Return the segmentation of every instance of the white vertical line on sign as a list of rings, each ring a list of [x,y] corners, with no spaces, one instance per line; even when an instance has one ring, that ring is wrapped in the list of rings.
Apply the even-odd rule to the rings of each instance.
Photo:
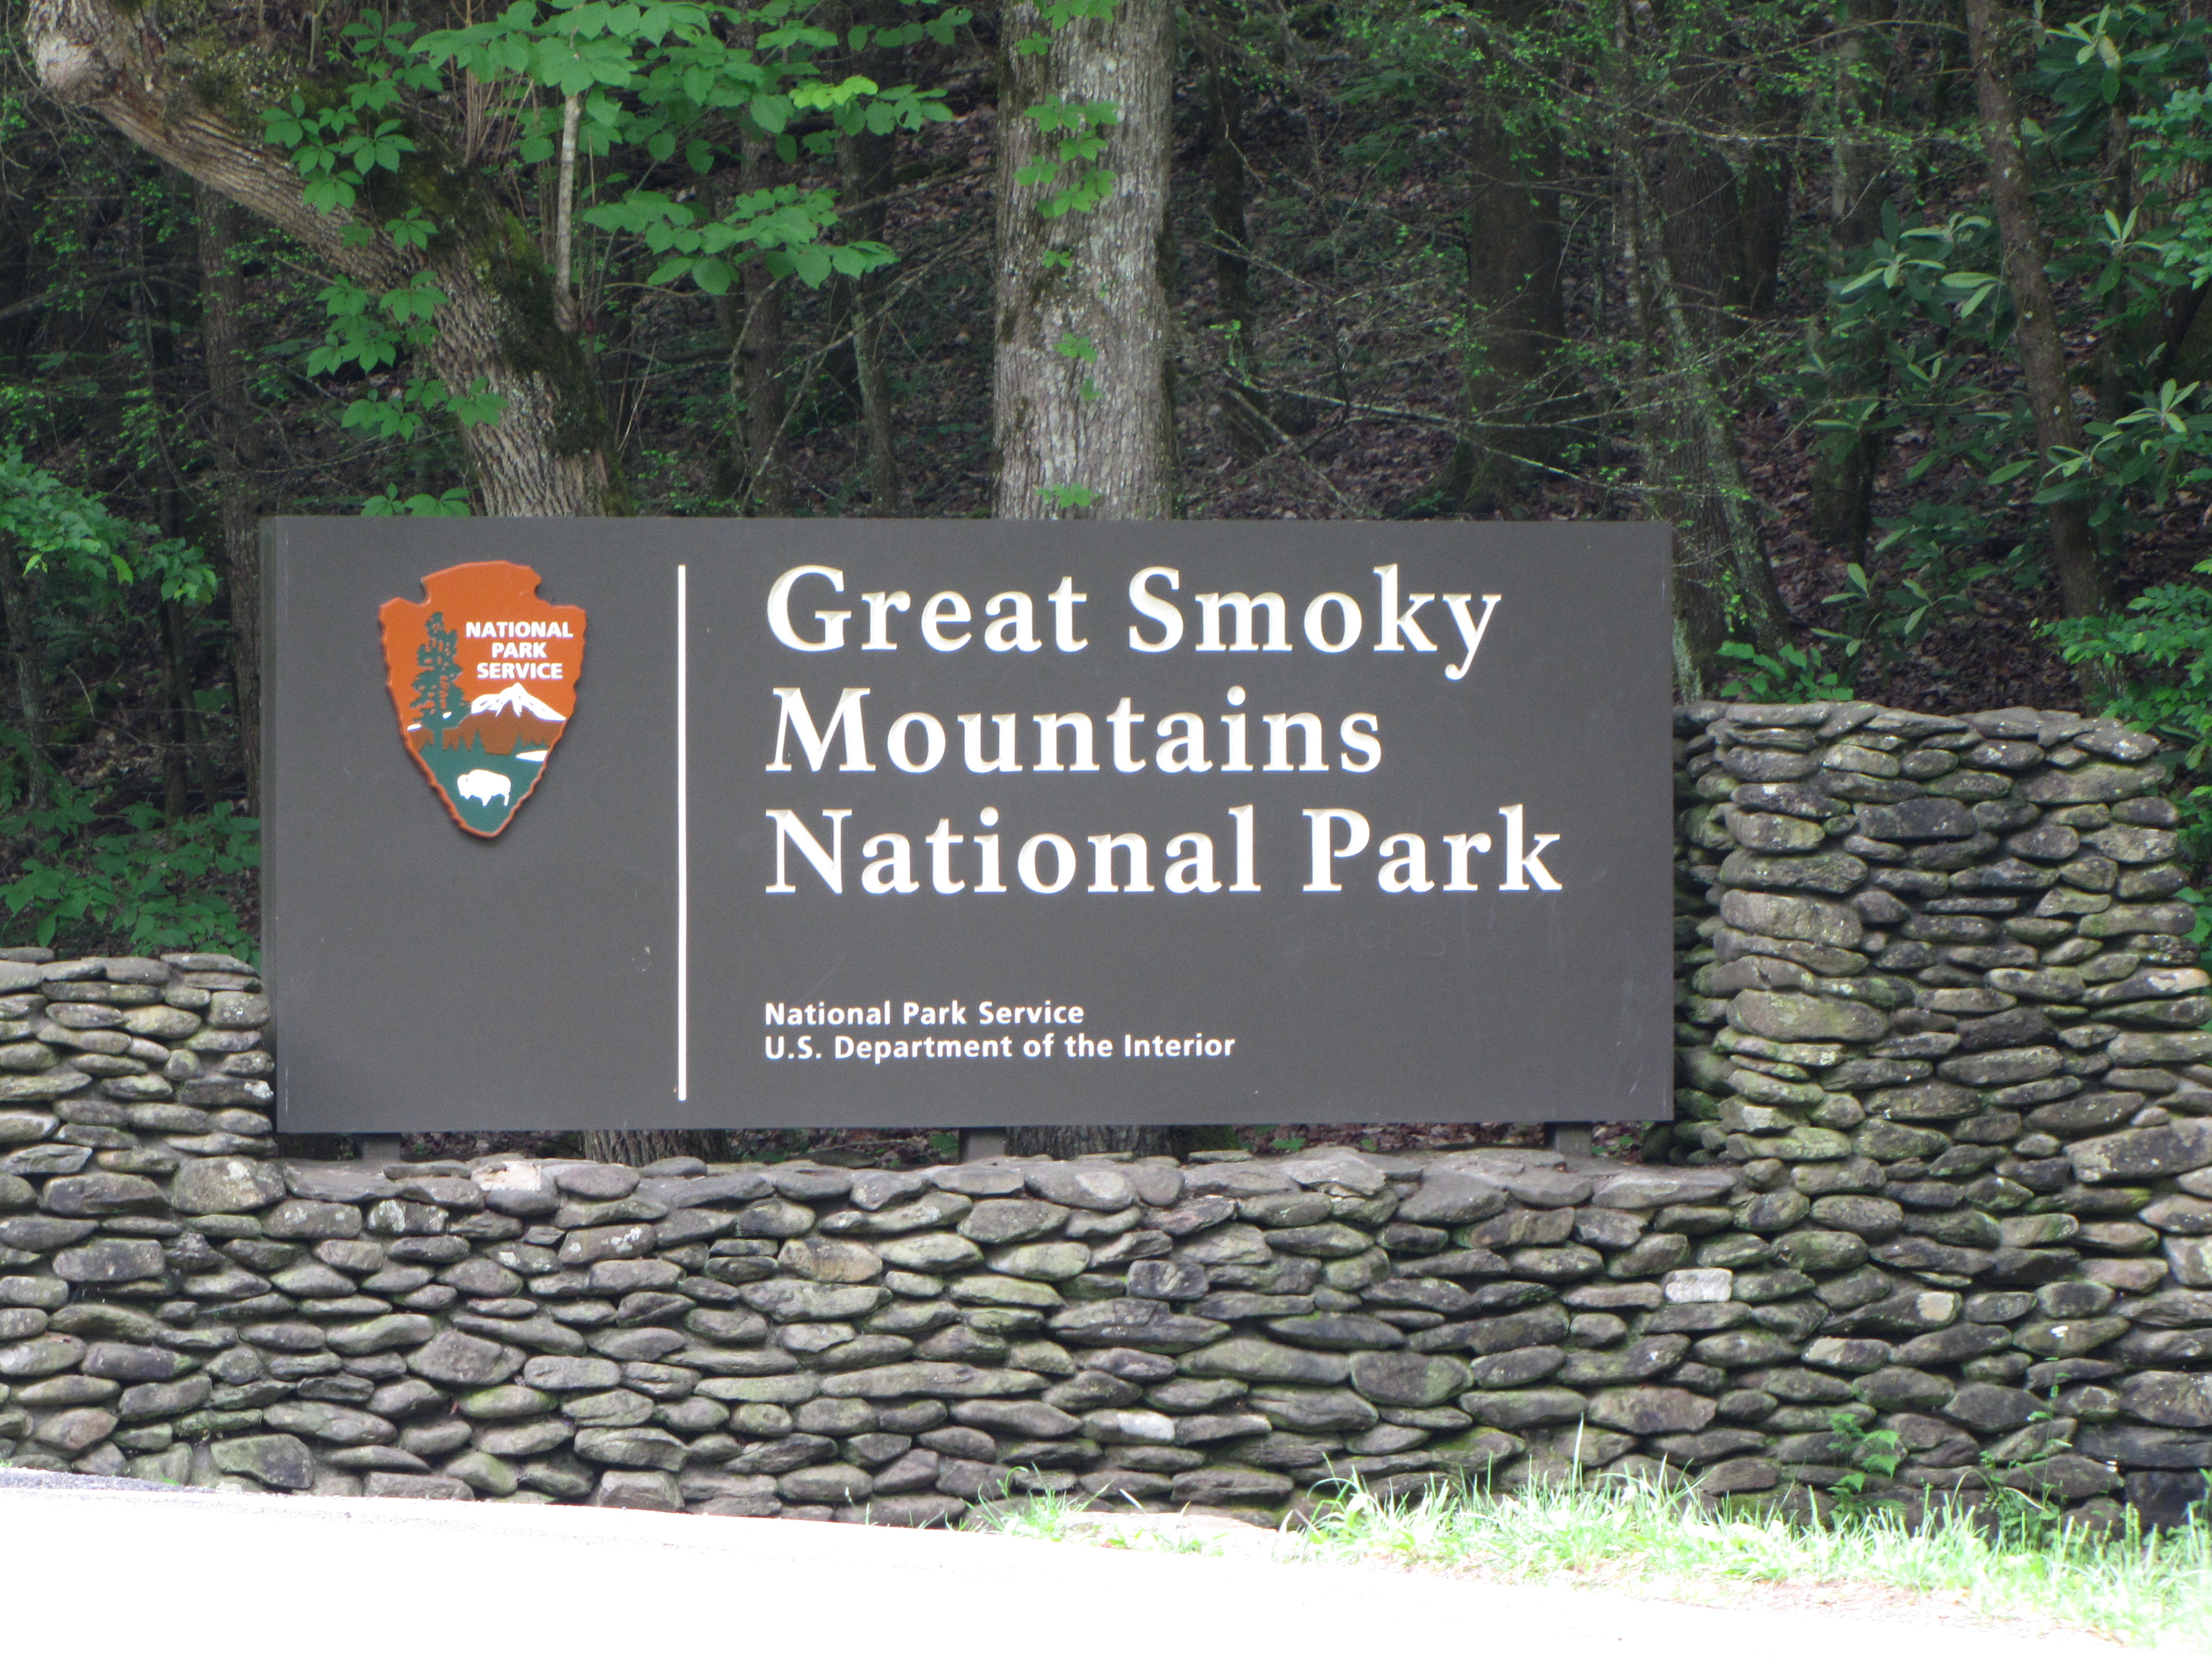
[[[677,566],[676,597],[677,897],[677,1042],[675,1095],[679,1103],[688,1097],[689,987],[688,886],[688,690],[687,565]]]

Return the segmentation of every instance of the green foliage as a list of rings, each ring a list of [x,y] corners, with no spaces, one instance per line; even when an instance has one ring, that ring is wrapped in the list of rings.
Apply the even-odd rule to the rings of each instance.
[[[585,212],[584,221],[599,228],[637,234],[652,252],[663,257],[647,280],[661,285],[687,276],[702,291],[717,296],[729,292],[746,257],[758,257],[775,276],[794,276],[810,288],[818,288],[833,275],[855,277],[893,262],[896,256],[886,245],[867,240],[829,246],[820,240],[836,227],[839,215],[830,191],[782,185],[737,197],[715,217],[657,192],[641,191]]]
[[[2142,406],[2113,420],[2088,422],[2085,431],[2094,441],[2087,451],[2054,449],[2045,483],[2033,498],[2039,505],[2063,500],[2081,501],[2087,508],[2093,527],[2103,531],[2132,527],[2112,523],[2139,503],[2154,511],[2163,509],[2177,487],[2194,488],[2212,481],[2212,414],[2197,398],[2201,382],[2179,387],[2170,379],[2145,398]]]
[[[381,492],[366,498],[362,507],[362,516],[425,516],[469,517],[472,512],[465,489],[454,486],[435,496],[422,491],[402,497],[393,491]]]
[[[226,890],[258,870],[258,823],[223,802],[201,815],[166,824],[152,805],[134,804],[116,817],[102,817],[88,793],[64,785],[49,807],[0,813],[0,861],[15,872],[0,884],[0,902],[13,936],[64,951],[111,948],[141,956],[184,950],[218,951],[256,960],[254,939]]]
[[[1999,1457],[1994,1449],[1984,1450],[1978,1460],[1988,1480],[1990,1511],[1994,1515],[1999,1534],[2029,1547],[2046,1547],[2063,1535],[2063,1493],[2053,1490],[2044,1468],[2049,1459],[2071,1449],[2071,1441],[2062,1434],[2047,1433],[2031,1443],[2031,1449],[2021,1455]],[[2056,1387],[2049,1392],[2053,1403],[2030,1413],[2026,1430],[2056,1422]]]
[[[1110,17],[1118,0],[1046,0],[1038,9],[1048,32],[1031,33],[1015,41],[1012,51],[1021,56],[1042,56],[1050,52],[1052,31],[1062,29],[1082,19],[1102,21]]]
[[[418,151],[400,113],[406,92],[435,91],[437,82],[427,66],[414,61],[406,42],[413,26],[369,10],[341,32],[356,77],[329,104],[313,106],[299,93],[263,114],[264,136],[272,146],[289,152],[305,181],[305,200],[318,211],[334,214],[354,207],[376,172],[398,173],[404,158]]]
[[[296,92],[263,116],[264,137],[293,157],[312,207],[337,216],[411,197],[395,216],[356,218],[343,234],[356,246],[381,240],[399,254],[433,262],[479,228],[441,216],[442,186],[424,187],[413,173],[445,164],[413,136],[429,115],[465,91],[492,99],[493,129],[511,135],[507,152],[487,159],[524,193],[520,174],[557,158],[566,100],[575,100],[579,155],[641,163],[641,173],[593,169],[578,222],[619,238],[635,238],[660,258],[647,281],[658,286],[687,279],[710,295],[727,293],[746,259],[811,286],[877,270],[896,256],[879,241],[836,242],[839,209],[831,190],[800,183],[744,194],[718,205],[646,185],[643,175],[679,155],[692,175],[709,174],[739,154],[745,134],[769,136],[784,162],[831,156],[839,133],[908,131],[951,117],[940,96],[911,83],[885,88],[864,75],[823,76],[817,59],[846,46],[951,42],[969,11],[933,3],[908,25],[855,27],[842,36],[811,23],[805,0],[769,0],[766,5],[607,3],[607,0],[517,0],[480,22],[417,33],[411,21],[366,12],[342,30],[330,59],[336,90],[320,97]],[[363,391],[345,410],[343,425],[386,442],[413,443],[442,423],[461,428],[497,422],[506,401],[481,381],[460,392],[410,366],[435,340],[446,295],[425,265],[380,294],[343,277],[325,288],[325,337],[307,358],[310,374],[399,373],[399,384]],[[395,511],[391,496],[375,496],[366,511]]]
[[[1830,1430],[1844,1447],[1841,1461],[1848,1471],[1831,1488],[1845,1504],[1863,1504],[1870,1482],[1887,1483],[1907,1459],[1907,1449],[1899,1433],[1891,1429],[1869,1430],[1860,1420],[1847,1412],[1838,1411],[1830,1414]]]
[[[1099,353],[1095,342],[1086,336],[1068,332],[1054,343],[1052,349],[1056,354],[1084,365],[1096,365],[1099,361]],[[1085,374],[1079,386],[1079,395],[1085,403],[1095,401],[1100,394],[1094,377]]]
[[[2212,409],[2202,385],[2172,377],[2162,320],[2181,291],[2212,276],[2212,212],[2194,181],[2212,156],[2204,91],[2212,36],[2203,22],[2134,4],[2111,6],[2048,31],[2022,93],[2045,119],[2024,123],[2022,136],[2040,186],[2062,327],[2097,342],[2101,410],[2086,423],[2087,446],[2038,453],[2031,412],[2009,380],[1988,369],[2009,347],[2016,315],[1988,218],[1965,211],[1911,223],[1887,204],[1879,235],[1832,286],[1829,318],[1796,377],[1832,465],[1862,446],[1911,442],[1896,452],[1915,498],[1905,511],[1878,521],[1882,574],[1854,564],[1841,605],[1850,650],[1894,661],[1917,647],[1929,623],[1966,610],[1966,589],[1999,574],[2026,590],[2044,580],[2041,514],[2021,513],[2031,533],[1993,558],[1992,520],[2023,508],[2078,503],[2105,553],[2115,555],[2165,509],[2174,493],[2212,482]],[[2145,189],[2116,207],[2112,201],[2114,124],[2133,139],[2128,160]]]
[[[1729,641],[1717,647],[1721,657],[1744,665],[1741,671],[1720,687],[1721,696],[1756,702],[1799,702],[1851,701],[1854,692],[1826,669],[1817,648],[1808,650],[1787,645],[1781,647],[1778,659],[1742,641]]]
[[[27,462],[19,447],[0,448],[0,556],[19,557],[26,572],[52,572],[94,592],[111,602],[137,584],[149,583],[161,598],[195,607],[204,604],[216,592],[216,575],[196,546],[115,517],[97,498],[60,482],[51,471]]]
[[[2176,795],[2187,852],[2199,861],[2212,856],[2212,586],[2197,582],[2174,582],[2154,586],[2132,601],[2120,616],[2064,620],[2048,624],[2044,630],[2068,663],[2090,666],[2110,690],[2099,711],[2179,745]],[[2194,566],[2195,574],[2212,578],[2212,558]]]
[[[486,380],[479,376],[465,393],[455,394],[441,380],[426,378],[398,385],[382,396],[364,396],[347,406],[340,423],[344,428],[365,430],[380,438],[409,442],[422,436],[431,419],[441,413],[450,416],[457,427],[495,423],[506,404],[503,396],[488,390]]]
[[[1837,647],[1844,662],[1855,667],[1876,657],[1897,659],[1918,646],[1932,620],[1971,614],[1974,605],[1968,589],[2002,568],[1994,562],[1967,562],[1948,556],[1947,536],[1961,532],[1971,510],[1957,503],[1916,503],[1897,520],[1881,548],[1905,546],[1908,550],[1904,570],[1889,584],[1877,583],[1860,562],[1846,564],[1844,590],[1822,599],[1823,607],[1839,607],[1842,629],[1815,629],[1814,632]]]
[[[1104,167],[1090,166],[1106,153],[1109,134],[1120,118],[1117,106],[1108,101],[1070,103],[1057,94],[1023,112],[1043,133],[1060,134],[1053,155],[1016,170],[1016,181],[1028,187],[1053,188],[1065,168],[1073,168],[1073,180],[1039,205],[1038,211],[1047,219],[1092,211],[1111,197],[1117,181],[1115,173]]]
[[[218,575],[195,544],[117,517],[96,496],[68,485],[10,446],[0,450],[0,558],[14,561],[27,575],[43,577],[47,624],[65,617],[80,627],[112,623],[149,597],[195,611],[209,603],[218,590]],[[0,750],[0,800],[51,764],[23,733],[0,725],[0,738],[14,740]]]

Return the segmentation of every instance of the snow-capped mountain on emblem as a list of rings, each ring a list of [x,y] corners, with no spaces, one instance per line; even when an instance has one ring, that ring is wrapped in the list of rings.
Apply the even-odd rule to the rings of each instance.
[[[470,703],[471,714],[500,714],[504,713],[522,716],[532,716],[541,720],[561,721],[566,720],[564,715],[532,696],[520,683],[509,684],[505,690],[477,696]]]
[[[501,833],[535,789],[575,709],[585,646],[586,613],[578,606],[553,605],[537,596],[541,580],[529,567],[497,560],[456,566],[424,578],[424,601],[392,599],[379,611],[390,690],[404,744],[459,826],[487,839]]]

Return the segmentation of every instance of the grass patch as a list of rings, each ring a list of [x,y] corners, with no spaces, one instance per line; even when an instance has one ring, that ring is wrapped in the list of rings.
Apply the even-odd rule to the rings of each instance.
[[[2212,1525],[2107,1536],[2060,1524],[2024,1502],[2001,1511],[1933,1505],[1918,1519],[1878,1504],[1849,1507],[1822,1522],[1741,1499],[1711,1509],[1690,1492],[1637,1478],[1495,1494],[1441,1484],[1416,1497],[1389,1501],[1347,1481],[1303,1522],[1287,1524],[1273,1551],[1277,1561],[1393,1566],[1531,1583],[1574,1583],[1710,1601],[1732,1585],[1855,1587],[1930,1598],[1978,1617],[2036,1620],[2097,1634],[2134,1647],[2212,1653]],[[1122,1527],[1076,1499],[1043,1498],[988,1508],[971,1524],[1006,1535],[1195,1553],[1221,1553],[1194,1538],[1150,1534],[1133,1518]]]
[[[961,1529],[1039,1541],[1085,1543],[1097,1547],[1147,1553],[1212,1556],[1226,1554],[1218,1534],[1209,1529],[1186,1529],[1175,1524],[1181,1517],[1098,1508],[1087,1497],[1048,1493],[1017,1498],[1010,1495],[977,1504],[961,1522]]]

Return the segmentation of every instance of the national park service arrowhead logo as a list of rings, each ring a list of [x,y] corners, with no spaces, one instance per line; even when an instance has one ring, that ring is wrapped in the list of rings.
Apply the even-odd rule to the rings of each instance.
[[[379,610],[389,687],[404,744],[458,825],[484,839],[500,835],[537,786],[574,711],[585,646],[586,613],[580,606],[552,605],[537,596],[541,577],[526,566],[496,561],[458,565],[424,578],[425,601],[392,599]]]

